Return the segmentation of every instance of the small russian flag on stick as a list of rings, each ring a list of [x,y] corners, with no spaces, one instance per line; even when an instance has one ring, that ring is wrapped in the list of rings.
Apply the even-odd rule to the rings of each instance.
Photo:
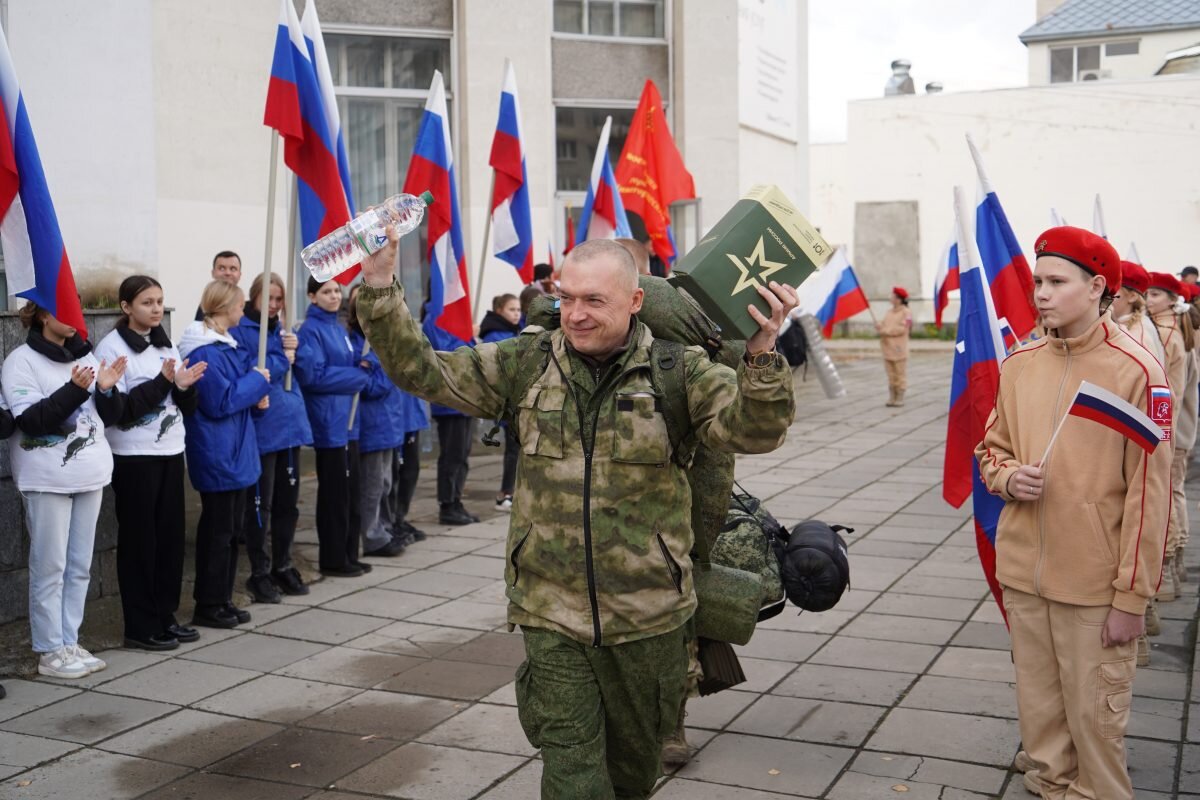
[[[1148,416],[1132,404],[1109,391],[1084,380],[1078,389],[1066,416],[1059,423],[1040,463],[1045,464],[1054,443],[1068,418],[1074,416],[1097,422],[1125,436],[1148,453],[1152,453],[1159,443],[1170,438],[1169,429],[1165,430],[1158,425]],[[1159,402],[1157,394],[1153,401]]]

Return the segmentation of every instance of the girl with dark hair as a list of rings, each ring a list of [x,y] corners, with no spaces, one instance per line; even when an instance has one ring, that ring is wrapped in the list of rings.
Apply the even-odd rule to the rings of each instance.
[[[113,454],[113,486],[118,527],[117,570],[125,628],[124,646],[148,650],[170,650],[199,638],[197,630],[180,625],[175,617],[181,593],[184,555],[184,416],[194,413],[196,402],[195,384],[208,367],[203,361],[188,366],[163,329],[164,305],[162,287],[152,276],[136,275],[124,279],[117,293],[123,315],[115,328],[97,345],[96,356],[112,362],[124,357],[127,367],[115,387],[123,397],[123,410],[115,425],[107,428],[106,435]]]
[[[262,274],[258,275],[252,283],[243,319],[229,332],[247,354],[257,353],[264,306],[267,310],[267,367],[271,376],[269,408],[261,415],[253,418],[261,465],[261,476],[248,492],[245,521],[246,548],[252,570],[246,586],[256,602],[277,603],[281,601],[280,591],[289,595],[303,595],[309,592],[291,561],[291,550],[299,516],[298,499],[300,488],[300,447],[313,444],[299,381],[292,381],[290,391],[286,387],[286,374],[295,360],[308,360],[308,349],[299,349],[298,337],[286,329],[285,285],[279,275],[270,273],[269,287],[264,291]],[[268,531],[271,539],[270,552],[267,547]]]
[[[300,347],[307,349],[307,358],[297,360],[294,365],[295,375],[304,389],[304,399],[313,436],[318,480],[316,519],[319,544],[319,568],[324,575],[358,577],[372,568],[359,560],[360,515],[357,504],[359,472],[357,435],[351,433],[350,412],[354,395],[366,389],[369,378],[367,364],[355,350],[338,316],[343,298],[341,285],[334,281],[322,283],[310,277],[308,283],[308,295],[311,304],[298,334]]]
[[[201,299],[204,321],[190,325],[179,342],[180,354],[208,362],[205,378],[197,386],[197,410],[186,419],[186,455],[189,478],[201,497],[201,512],[196,535],[196,579],[194,589],[195,606],[193,624],[217,628],[230,628],[251,620],[250,613],[232,605],[232,594],[237,562],[237,541],[242,534],[247,490],[258,480],[260,471],[259,455],[251,416],[252,410],[266,410],[269,402],[270,372],[253,367],[253,353],[245,353],[228,331],[242,318],[244,298],[241,289],[229,283],[214,281],[207,285]]]
[[[909,336],[912,325],[912,318],[908,306],[909,295],[905,288],[897,286],[893,287],[891,299],[892,306],[885,315],[883,321],[876,325],[880,338],[883,357],[889,385],[889,400],[884,404],[889,407],[903,406],[907,384],[906,375]]]
[[[20,319],[29,330],[26,342],[7,356],[0,379],[7,404],[16,418],[17,436],[9,450],[13,477],[23,500],[30,537],[29,564],[29,614],[33,649],[39,654],[38,673],[61,678],[80,678],[107,666],[77,643],[89,585],[95,532],[104,487],[110,482],[114,462],[104,431],[121,417],[121,395],[114,389],[127,366],[124,357],[110,362],[97,360],[88,341],[43,308],[30,301],[21,311]]]

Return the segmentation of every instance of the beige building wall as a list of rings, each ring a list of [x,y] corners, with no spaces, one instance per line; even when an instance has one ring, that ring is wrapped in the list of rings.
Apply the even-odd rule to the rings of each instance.
[[[957,183],[974,195],[978,181],[964,138],[971,131],[982,153],[990,176],[1027,257],[1031,256],[1033,239],[1050,225],[1050,207],[1056,207],[1069,224],[1091,228],[1094,195],[1101,194],[1109,238],[1124,256],[1133,240],[1148,269],[1176,272],[1187,264],[1200,264],[1200,163],[1195,155],[1199,127],[1195,115],[1180,112],[1200,104],[1200,76],[1168,76],[1137,81],[1101,82],[968,93],[906,96],[851,102],[847,142],[812,147],[811,216],[830,242],[853,242],[857,204],[911,201],[918,203],[921,280],[914,295],[930,297],[939,258],[953,225],[952,189]],[[913,304],[918,319],[932,319],[931,307],[925,302]]]

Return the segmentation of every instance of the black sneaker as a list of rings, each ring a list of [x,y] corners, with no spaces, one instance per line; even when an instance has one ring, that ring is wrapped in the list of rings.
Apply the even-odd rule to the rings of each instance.
[[[268,575],[253,575],[247,581],[246,586],[253,598],[254,602],[259,603],[277,604],[281,602],[282,598],[279,590]]]
[[[406,521],[400,523],[401,532],[406,536],[411,538],[413,542],[419,542],[427,540],[427,534]]]
[[[395,537],[382,546],[363,553],[363,557],[379,557],[390,558],[398,556],[404,553],[405,549],[405,544],[401,541],[399,537]]]
[[[150,651],[165,651],[177,649],[180,645],[178,638],[165,634],[156,634],[150,636],[137,638],[126,636],[124,640],[124,647],[128,649],[140,649]]]
[[[193,616],[192,625],[224,629],[236,627],[239,623],[238,616],[224,606],[205,608],[197,608]]]
[[[325,576],[342,577],[358,577],[364,574],[362,570],[352,565],[337,567],[321,567],[319,571]]]
[[[200,637],[200,633],[193,628],[173,623],[166,627],[166,634],[175,638],[181,643],[189,643],[197,641]]]
[[[452,504],[446,504],[441,507],[439,515],[439,523],[445,525],[459,526],[471,524],[478,521],[466,512],[460,505]]]
[[[233,614],[239,624],[247,623],[251,621],[251,615],[248,611],[238,608],[231,603],[230,603],[225,606],[226,611],[231,614]]]
[[[300,596],[309,594],[309,588],[303,582],[297,570],[293,566],[284,570],[273,572],[272,578],[276,584],[284,594],[291,596]]]

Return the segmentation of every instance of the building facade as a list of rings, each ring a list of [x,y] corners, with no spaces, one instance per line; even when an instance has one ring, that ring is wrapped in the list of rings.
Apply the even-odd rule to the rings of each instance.
[[[696,185],[699,200],[672,208],[677,240],[683,249],[754,183],[777,183],[803,207],[808,198],[806,4],[784,0],[317,0],[346,134],[356,205],[361,209],[400,190],[434,69],[445,77],[472,293],[481,294],[480,313],[494,294],[521,288],[511,267],[483,253],[491,174],[487,162],[497,115],[504,59],[512,59],[519,86],[534,225],[535,261],[562,257],[566,217],[579,212],[600,128],[606,116],[614,117],[612,149],[615,161],[646,78],[659,85],[673,133]],[[66,0],[52,4],[31,0],[7,0],[5,26],[69,252],[85,301],[110,301],[121,277],[142,271],[160,277],[168,305],[191,310],[208,280],[212,254],[228,248],[242,255],[244,289],[263,267],[271,132],[261,124],[280,0]],[[290,173],[281,165],[274,213],[273,269],[286,271]],[[422,233],[404,240],[401,273],[411,297],[422,296],[426,273]],[[301,288],[294,290],[293,303],[305,306]],[[483,257],[483,285],[474,286]],[[739,71],[739,51],[749,65]]]

